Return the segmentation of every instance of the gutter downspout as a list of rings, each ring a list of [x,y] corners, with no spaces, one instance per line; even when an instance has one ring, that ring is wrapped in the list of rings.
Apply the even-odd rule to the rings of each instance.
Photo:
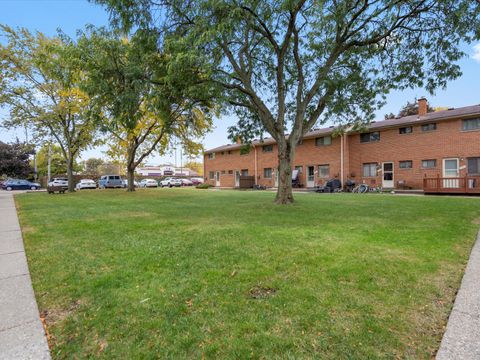
[[[207,154],[203,153],[203,178],[207,180],[203,181],[206,183],[208,182],[208,178],[206,174],[206,160],[205,155]]]
[[[345,183],[344,180],[344,134],[342,134],[341,137],[341,153],[340,151],[341,160],[340,158],[341,164],[341,185],[343,189]]]
[[[254,164],[255,180],[255,185],[257,185],[257,149],[253,144],[254,150]]]

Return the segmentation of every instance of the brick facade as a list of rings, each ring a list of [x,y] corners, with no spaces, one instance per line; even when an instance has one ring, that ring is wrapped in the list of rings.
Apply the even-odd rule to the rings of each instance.
[[[358,183],[365,183],[369,185],[397,188],[404,187],[419,189],[423,188],[423,178],[427,176],[443,176],[444,159],[458,159],[459,169],[459,176],[467,176],[467,158],[480,157],[480,129],[464,130],[464,120],[480,118],[480,105],[463,108],[376,122],[371,124],[368,131],[376,133],[371,136],[374,141],[361,142],[361,134],[352,132],[339,136],[334,136],[332,128],[318,130],[307,133],[302,142],[297,146],[293,166],[301,168],[300,182],[307,187],[320,185],[330,178],[351,179]],[[235,187],[235,173],[248,171],[248,175],[256,175],[257,184],[274,187],[277,163],[277,152],[276,145],[272,139],[267,139],[263,142],[254,142],[249,153],[241,156],[241,145],[236,144],[228,145],[207,151],[204,158],[205,181],[215,186]],[[328,137],[332,140],[323,145],[320,137]],[[421,110],[426,105],[421,98],[419,105]],[[429,129],[428,124],[435,124],[436,129]],[[312,173],[313,166],[313,177],[308,178],[308,172]],[[434,160],[426,164],[423,160]],[[343,148],[343,169],[342,166],[342,146]],[[218,171],[219,181],[215,180]],[[362,135],[365,140],[369,135]],[[431,168],[423,167],[430,164]],[[264,169],[272,169],[270,178],[270,171]],[[211,173],[215,174],[212,180]]]

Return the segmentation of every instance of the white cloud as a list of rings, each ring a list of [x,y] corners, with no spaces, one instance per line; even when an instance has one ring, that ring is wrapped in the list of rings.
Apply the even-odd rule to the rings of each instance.
[[[473,48],[474,50],[472,57],[474,60],[480,63],[480,43],[479,43],[475,45],[474,46]]]

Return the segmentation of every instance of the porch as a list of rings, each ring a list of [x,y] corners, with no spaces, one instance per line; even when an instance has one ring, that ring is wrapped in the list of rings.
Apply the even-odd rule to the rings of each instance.
[[[465,176],[463,177],[425,177],[423,181],[423,185],[424,193],[437,193],[460,194],[480,194],[480,176]]]

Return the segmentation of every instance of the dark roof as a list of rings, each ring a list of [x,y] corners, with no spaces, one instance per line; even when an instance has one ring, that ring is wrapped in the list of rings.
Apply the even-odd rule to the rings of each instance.
[[[429,113],[423,116],[411,115],[399,118],[395,118],[381,121],[377,121],[371,122],[366,129],[373,130],[394,127],[398,127],[404,125],[408,125],[431,122],[432,121],[439,121],[471,116],[480,115],[480,105],[473,105],[459,108],[437,111]],[[303,138],[310,138],[334,133],[335,127],[327,127],[329,128],[316,129],[306,133]],[[205,153],[209,153],[225,151],[238,149],[242,147],[242,144],[227,144],[205,151]],[[262,140],[254,140],[251,145],[258,146],[272,144],[276,142],[273,138],[266,138]]]

